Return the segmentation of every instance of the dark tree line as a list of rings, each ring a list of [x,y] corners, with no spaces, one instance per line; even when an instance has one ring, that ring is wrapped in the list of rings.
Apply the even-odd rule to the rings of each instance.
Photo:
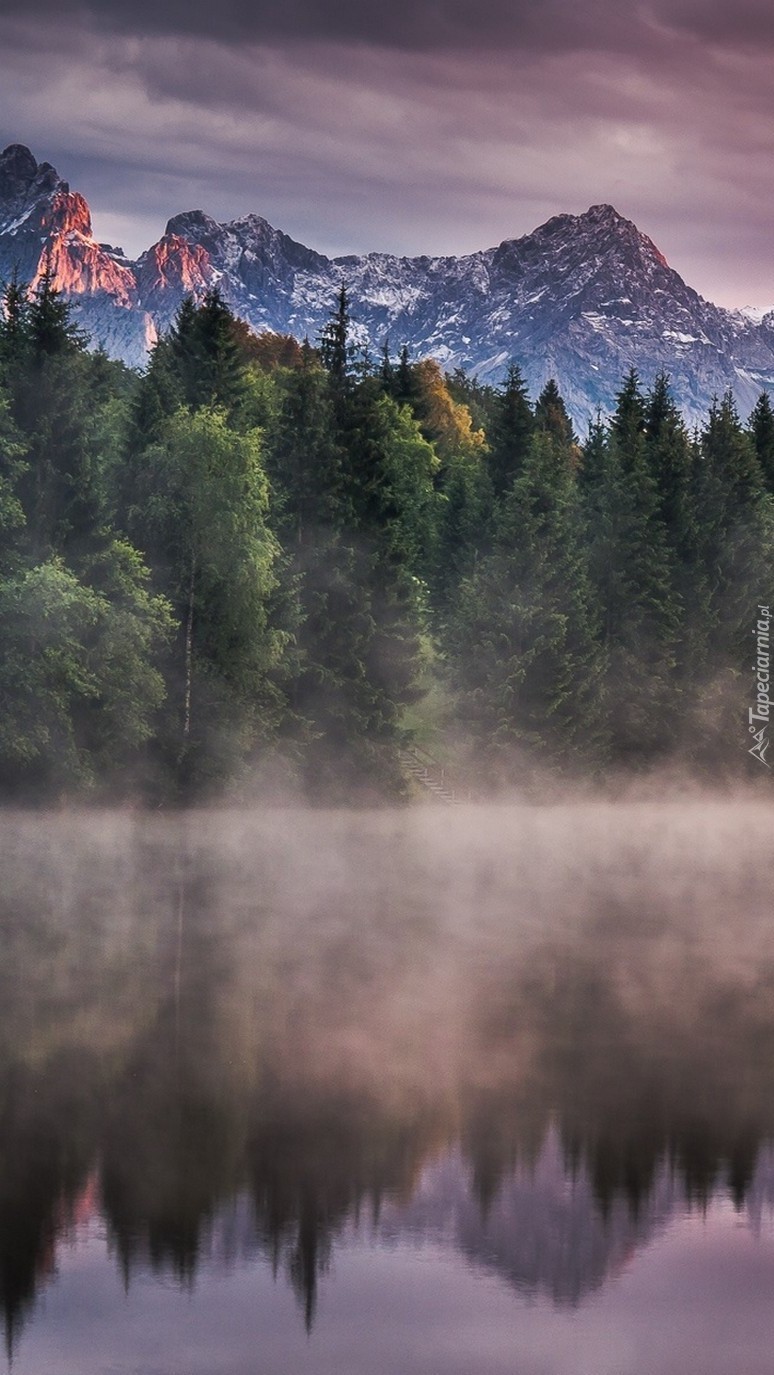
[[[468,741],[487,776],[508,775],[520,759],[563,768],[643,767],[677,752],[698,762],[740,751],[752,681],[750,637],[758,605],[771,603],[774,414],[764,393],[745,427],[729,394],[714,403],[701,434],[688,433],[662,376],[644,392],[634,372],[623,382],[614,415],[579,441],[554,380],[532,404],[516,365],[497,389],[386,348],[376,362],[353,348],[345,292],[315,348],[278,335],[253,336],[213,291],[199,306],[188,299],[142,377],[86,348],[63,301],[45,277],[34,292],[8,287],[0,327],[0,774],[4,796],[51,797],[86,791],[184,799],[269,774],[322,798],[400,793],[399,753],[420,718],[437,733]]]

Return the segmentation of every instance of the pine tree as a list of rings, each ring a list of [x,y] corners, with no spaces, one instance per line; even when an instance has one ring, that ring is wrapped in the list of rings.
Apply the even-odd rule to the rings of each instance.
[[[268,435],[267,470],[272,486],[271,523],[285,551],[277,565],[278,581],[274,617],[287,634],[285,649],[274,678],[284,707],[279,730],[286,749],[301,767],[312,792],[322,795],[336,784],[334,751],[330,742],[332,721],[346,718],[353,673],[357,682],[365,615],[353,568],[353,551],[344,543],[344,532],[353,521],[352,498],[345,481],[345,454],[337,435],[337,423],[329,378],[312,350],[306,350],[301,367],[285,375],[280,382],[280,402]],[[331,757],[323,760],[327,740]]]

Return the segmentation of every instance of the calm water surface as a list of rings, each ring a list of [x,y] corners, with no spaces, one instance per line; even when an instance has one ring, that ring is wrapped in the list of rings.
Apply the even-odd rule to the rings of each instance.
[[[0,818],[0,1280],[9,1370],[20,1375],[505,1375],[771,1375],[774,1344],[774,1012],[773,808],[752,800],[349,812],[5,814]]]

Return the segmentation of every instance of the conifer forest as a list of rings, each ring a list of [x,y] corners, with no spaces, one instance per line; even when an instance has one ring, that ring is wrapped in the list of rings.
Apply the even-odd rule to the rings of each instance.
[[[641,773],[671,762],[714,779],[746,771],[747,707],[753,699],[756,616],[774,600],[774,413],[764,393],[750,416],[739,416],[731,393],[716,398],[700,431],[686,428],[663,374],[645,388],[634,371],[621,379],[615,412],[577,435],[555,381],[530,398],[515,358],[501,387],[486,386],[386,340],[380,357],[354,347],[346,292],[332,302],[330,320],[317,341],[251,332],[213,291],[199,304],[188,298],[142,374],[87,349],[63,299],[45,276],[34,292],[17,282],[6,288],[0,331],[0,777],[6,801],[97,799],[173,803],[278,789],[319,802],[396,799],[408,791],[400,752],[413,743],[431,750],[472,791],[523,786],[536,778],[594,778]]]

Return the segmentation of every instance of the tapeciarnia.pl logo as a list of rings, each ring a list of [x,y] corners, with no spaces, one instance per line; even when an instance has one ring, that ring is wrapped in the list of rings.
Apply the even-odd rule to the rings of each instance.
[[[748,709],[748,727],[754,741],[753,746],[747,751],[767,768],[771,768],[766,759],[766,755],[770,742],[768,730],[770,720],[771,700],[769,693],[770,683],[770,612],[768,606],[759,605],[757,609],[759,617],[752,633],[756,638],[756,662],[753,667],[756,697],[755,706]]]

